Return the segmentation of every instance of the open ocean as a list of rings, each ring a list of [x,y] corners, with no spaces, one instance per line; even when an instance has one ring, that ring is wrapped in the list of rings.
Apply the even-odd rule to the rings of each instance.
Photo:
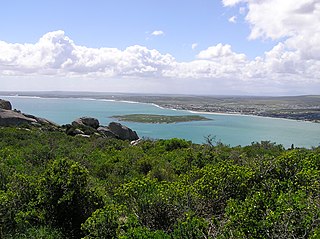
[[[233,146],[241,145],[242,146],[251,144],[251,142],[259,142],[263,140],[267,140],[281,144],[287,148],[294,144],[295,147],[311,147],[320,145],[320,124],[300,121],[252,116],[212,114],[195,113],[198,115],[202,115],[213,120],[209,121],[192,122],[169,124],[150,124],[127,122],[120,122],[136,131],[140,137],[146,137],[154,139],[183,138],[191,141],[195,143],[204,143],[206,136],[210,135],[225,144]],[[53,98],[25,97],[19,96],[0,96],[1,99],[9,100],[14,108],[33,115],[46,118],[59,124],[65,124],[70,123],[78,117],[87,116],[98,118],[101,125],[108,125],[109,122],[117,120],[110,117],[114,115],[135,114],[189,115],[193,113],[187,111],[164,109],[152,104],[148,104],[131,102],[124,102],[95,99]]]

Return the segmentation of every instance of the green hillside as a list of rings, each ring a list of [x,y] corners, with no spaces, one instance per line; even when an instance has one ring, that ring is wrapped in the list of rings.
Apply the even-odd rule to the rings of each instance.
[[[197,145],[181,139],[159,140],[143,140],[134,147],[127,141],[97,137],[86,138],[69,136],[64,133],[31,128],[0,128],[0,238],[124,238],[221,238],[320,238],[320,148],[306,149],[285,149],[280,145],[269,142],[262,142],[243,147],[231,147],[214,141],[214,138],[207,138],[207,144]]]

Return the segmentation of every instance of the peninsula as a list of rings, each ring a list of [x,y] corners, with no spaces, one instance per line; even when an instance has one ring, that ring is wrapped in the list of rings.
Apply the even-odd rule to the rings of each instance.
[[[165,115],[145,114],[130,114],[128,115],[118,115],[111,117],[117,119],[121,121],[137,122],[142,123],[159,123],[157,124],[166,123],[168,124],[171,123],[187,122],[194,121],[207,121],[212,119],[197,115],[192,115],[172,116]]]

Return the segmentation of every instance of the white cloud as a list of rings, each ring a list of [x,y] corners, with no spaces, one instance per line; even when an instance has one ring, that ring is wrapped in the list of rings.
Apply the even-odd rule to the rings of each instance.
[[[224,6],[234,6],[240,3],[246,3],[247,12],[246,19],[251,26],[251,31],[250,38],[255,39],[260,37],[265,38],[277,39],[284,37],[289,37],[303,33],[318,32],[320,27],[319,21],[320,21],[320,0],[292,0],[288,1],[270,0],[222,0]],[[240,11],[244,8],[242,5]]]
[[[237,21],[237,16],[233,16],[229,18],[228,21],[232,23],[236,23]]]
[[[24,74],[47,75],[91,75],[104,77],[125,76],[139,76],[156,75],[160,73],[162,69],[169,66],[174,59],[170,54],[162,54],[155,50],[150,50],[145,47],[139,46],[131,46],[122,51],[115,48],[89,48],[77,45],[65,35],[63,31],[56,31],[45,34],[36,44],[12,44],[4,42],[0,42],[0,73],[5,74]]]
[[[225,60],[235,62],[243,62],[246,60],[246,56],[243,54],[238,54],[233,52],[230,45],[226,44],[226,46],[220,43],[215,46],[209,47],[209,48],[205,50],[200,52],[197,56],[197,58],[202,59],[204,59],[214,61],[223,61]]]
[[[151,35],[154,36],[159,36],[164,35],[164,32],[161,30],[156,30],[152,32]]]
[[[117,91],[142,92],[193,93],[191,92],[218,94],[222,93],[243,94],[286,94],[291,92],[310,93],[320,92],[320,48],[318,42],[320,37],[318,31],[305,40],[304,34],[296,34],[279,43],[263,55],[253,60],[249,60],[244,53],[237,53],[233,51],[231,45],[219,43],[199,52],[194,60],[187,62],[177,61],[171,54],[163,54],[156,50],[137,45],[130,46],[123,50],[115,48],[91,48],[77,45],[62,31],[54,31],[46,34],[33,44],[14,44],[0,41],[0,83],[1,89],[10,90],[9,84],[17,91],[16,85],[23,85],[24,89],[54,89],[51,87],[59,87],[63,90],[72,90],[73,85],[75,90],[90,90],[111,91],[110,87]],[[183,92],[179,92],[179,88],[183,88]],[[53,79],[60,83],[55,84]],[[192,47],[197,47],[195,42]],[[170,81],[170,89],[167,88]]]
[[[279,82],[286,83],[291,87],[289,82],[294,82],[301,87],[305,81],[305,88],[309,84],[316,84],[316,90],[320,93],[320,68],[316,68],[320,65],[320,0],[292,0],[288,1],[268,0],[223,0],[223,5],[233,7],[239,4],[239,11],[244,13],[246,9],[246,20],[252,29],[248,39],[269,38],[275,40],[280,40],[280,42],[264,55],[258,58],[254,61],[251,61],[247,68],[248,76],[253,77],[257,76]]]
[[[194,50],[198,47],[198,43],[193,43],[191,46],[192,50]]]
[[[247,0],[222,0],[222,1],[225,7],[226,6],[233,6],[241,2],[245,2]]]

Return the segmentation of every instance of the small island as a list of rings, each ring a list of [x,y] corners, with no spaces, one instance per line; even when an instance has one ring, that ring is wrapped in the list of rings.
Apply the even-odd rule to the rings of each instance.
[[[145,114],[130,114],[128,115],[122,115],[112,116],[112,118],[116,118],[120,121],[125,121],[143,123],[157,123],[159,124],[164,123],[168,124],[173,123],[187,122],[196,121],[207,121],[212,119],[197,115],[189,115],[171,116],[165,115]]]

